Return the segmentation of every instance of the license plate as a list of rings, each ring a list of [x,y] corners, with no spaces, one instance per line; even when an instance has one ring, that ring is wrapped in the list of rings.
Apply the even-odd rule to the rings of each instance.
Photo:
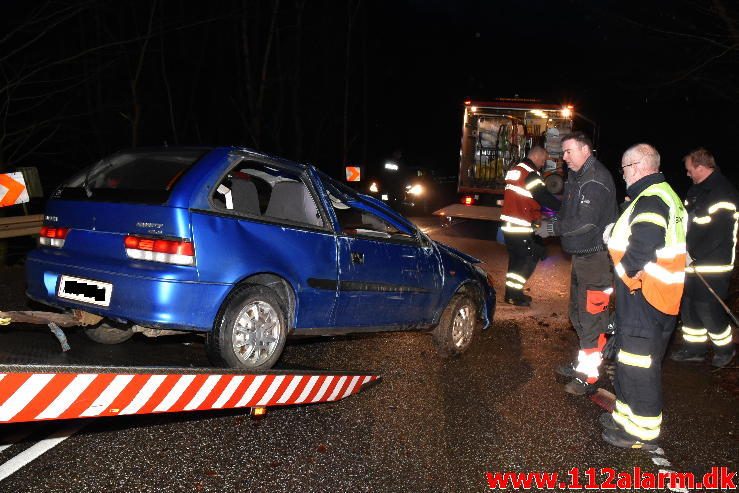
[[[61,298],[102,306],[107,307],[110,303],[113,286],[112,284],[93,280],[63,275],[61,276],[57,295]]]

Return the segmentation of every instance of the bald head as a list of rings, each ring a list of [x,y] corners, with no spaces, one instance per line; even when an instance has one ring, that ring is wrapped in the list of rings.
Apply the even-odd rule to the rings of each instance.
[[[624,152],[621,163],[622,173],[627,186],[629,186],[645,176],[659,172],[660,164],[660,156],[657,150],[651,145],[644,143],[640,143],[631,147]]]
[[[532,147],[527,154],[527,158],[533,162],[537,169],[541,169],[544,165],[548,157],[548,152],[542,147],[537,145]]]

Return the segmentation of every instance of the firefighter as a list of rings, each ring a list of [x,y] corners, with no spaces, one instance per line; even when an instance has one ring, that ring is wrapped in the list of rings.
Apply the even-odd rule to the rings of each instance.
[[[728,317],[720,303],[697,276],[702,276],[720,298],[726,299],[734,265],[737,239],[739,192],[719,170],[711,153],[702,147],[687,155],[684,160],[686,170],[693,183],[687,194],[685,205],[688,211],[687,249],[689,257],[685,289],[681,310],[683,346],[671,354],[671,359],[678,362],[703,361],[706,356],[709,338],[713,349],[712,366],[717,367],[726,367],[736,354]]]
[[[599,375],[599,368],[602,358],[601,353],[605,343],[609,320],[608,308],[613,279],[610,260],[602,237],[607,226],[614,223],[617,217],[617,208],[614,183],[611,175],[592,153],[592,142],[583,132],[575,132],[562,137],[563,157],[570,170],[565,186],[562,206],[558,214],[551,220],[543,220],[535,232],[542,237],[560,236],[563,250],[572,256],[569,314],[570,319],[579,337],[580,347],[576,363],[558,367],[557,372],[572,379],[565,386],[565,391],[577,395],[582,395],[594,391]]]
[[[661,363],[675,325],[685,280],[685,236],[686,212],[680,200],[659,171],[660,157],[656,149],[647,144],[637,144],[624,152],[621,168],[630,201],[611,231],[608,248],[613,261],[616,275],[616,371],[614,383],[616,394],[616,405],[613,414],[605,413],[599,419],[604,428],[602,438],[616,447],[654,449],[662,421]]]
[[[545,256],[545,248],[541,240],[534,235],[534,225],[541,217],[541,206],[557,211],[561,202],[547,190],[539,172],[546,162],[549,153],[542,147],[534,145],[528,153],[526,158],[508,171],[505,178],[506,184],[504,194],[504,202],[500,220],[506,223],[500,228],[503,232],[508,253],[508,271],[506,277],[505,302],[518,306],[530,306],[531,297],[523,293],[524,286],[536,267],[538,261]]]

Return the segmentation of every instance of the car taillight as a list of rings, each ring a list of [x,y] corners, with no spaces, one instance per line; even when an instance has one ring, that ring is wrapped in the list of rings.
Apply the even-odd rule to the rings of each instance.
[[[39,245],[48,246],[60,248],[64,246],[65,240],[70,228],[42,226],[40,233]]]
[[[471,196],[464,196],[461,202],[465,205],[473,205],[475,201],[473,197]]]
[[[141,260],[160,262],[181,265],[194,265],[195,261],[193,243],[189,241],[179,240],[172,240],[148,238],[128,235],[124,240],[125,249],[128,257]]]

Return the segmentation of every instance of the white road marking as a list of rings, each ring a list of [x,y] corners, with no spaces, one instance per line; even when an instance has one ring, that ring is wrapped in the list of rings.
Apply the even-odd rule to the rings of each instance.
[[[0,481],[1,481],[13,474],[23,467],[76,433],[86,425],[86,423],[80,423],[73,426],[58,430],[4,463],[0,467]]]
[[[30,435],[33,431],[29,426],[26,429],[12,434],[2,438],[2,444],[0,444],[0,452],[1,452],[14,445],[18,443]]]
[[[679,493],[688,493],[689,491],[687,488],[683,487],[671,487],[670,482],[668,479],[665,486],[667,490]],[[674,474],[674,471],[670,470],[663,469],[659,469],[657,474],[666,474],[664,475]]]
[[[652,457],[652,462],[657,465],[665,467],[670,467],[671,465],[670,461],[665,458],[658,457],[654,457],[653,459]]]

